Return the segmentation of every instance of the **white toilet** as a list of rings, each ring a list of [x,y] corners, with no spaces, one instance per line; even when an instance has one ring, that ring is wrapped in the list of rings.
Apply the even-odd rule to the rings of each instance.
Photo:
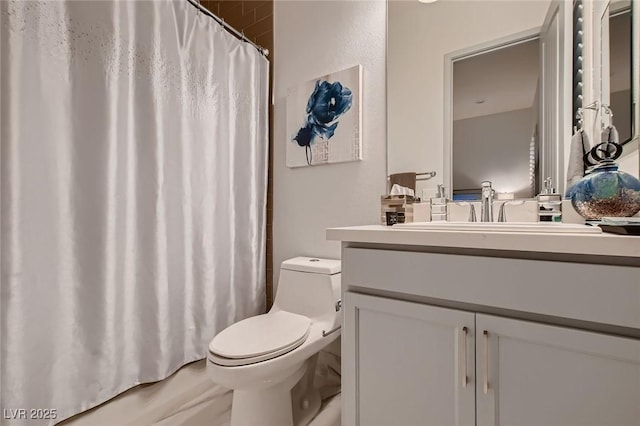
[[[207,369],[213,382],[234,390],[231,420],[231,426],[279,426],[306,425],[320,409],[320,395],[312,386],[318,351],[339,337],[342,320],[341,303],[341,261],[303,257],[298,257],[282,263],[274,305],[268,313],[249,318],[232,325],[216,335],[209,345]]]

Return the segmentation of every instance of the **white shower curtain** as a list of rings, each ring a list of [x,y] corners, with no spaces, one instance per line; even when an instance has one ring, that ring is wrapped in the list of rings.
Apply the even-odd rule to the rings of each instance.
[[[268,62],[255,48],[237,39],[185,1],[0,1],[1,95],[1,392],[3,417],[17,416],[9,410],[27,409],[25,420],[5,420],[10,424],[51,424],[96,405],[137,384],[164,378],[184,364],[205,357],[212,336],[230,323],[264,311],[267,141]],[[29,409],[56,410],[55,420],[33,421]]]

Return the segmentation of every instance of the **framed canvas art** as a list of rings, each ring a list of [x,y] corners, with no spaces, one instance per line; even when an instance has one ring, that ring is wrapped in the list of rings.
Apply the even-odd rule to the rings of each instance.
[[[362,160],[361,129],[361,119],[362,67],[358,65],[351,68],[330,74],[308,81],[289,91],[287,98],[287,113],[286,128],[287,132],[286,151],[286,163],[288,167],[297,167]]]

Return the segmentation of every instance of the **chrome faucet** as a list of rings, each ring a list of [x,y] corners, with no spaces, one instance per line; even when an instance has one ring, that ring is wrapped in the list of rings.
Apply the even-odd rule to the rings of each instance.
[[[512,200],[510,201],[506,201],[502,203],[500,209],[499,208],[498,222],[507,222],[505,207],[508,205],[524,205],[524,200]]]
[[[477,221],[476,216],[475,208],[474,204],[470,203],[469,202],[470,208],[470,214],[468,220],[470,222],[475,222]]]
[[[493,199],[494,191],[491,186],[490,180],[481,182],[482,187],[481,192],[481,222],[493,222]]]
[[[502,203],[499,210],[498,221],[499,222],[506,222],[507,220],[506,221],[505,207],[508,202],[506,202],[506,201]]]
[[[461,202],[455,202],[456,205],[461,206],[469,206],[469,215],[467,219],[468,222],[477,222],[475,208],[474,204],[470,202],[463,201]]]

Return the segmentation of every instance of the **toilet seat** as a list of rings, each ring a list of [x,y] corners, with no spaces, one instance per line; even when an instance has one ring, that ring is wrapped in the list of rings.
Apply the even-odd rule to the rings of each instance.
[[[246,319],[232,325],[216,335],[209,345],[209,359],[216,364],[224,366],[240,366],[260,362],[277,357],[293,350],[303,344],[309,335],[311,321],[308,317],[284,311],[276,311]]]

